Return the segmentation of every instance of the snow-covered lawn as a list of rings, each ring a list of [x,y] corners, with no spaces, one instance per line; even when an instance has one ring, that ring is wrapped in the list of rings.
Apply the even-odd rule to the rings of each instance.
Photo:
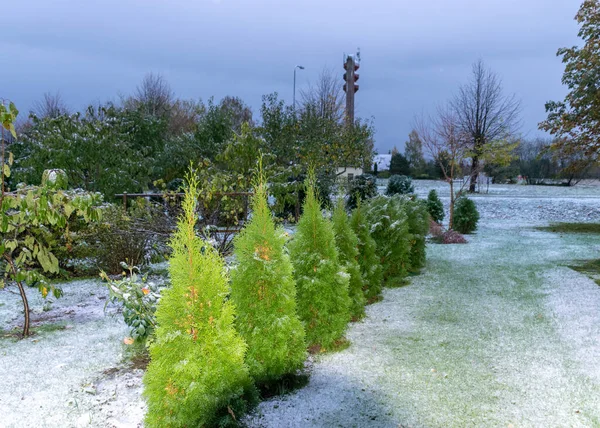
[[[262,403],[246,420],[250,426],[294,427],[319,426],[459,427],[468,426],[600,426],[600,288],[590,279],[564,266],[575,259],[600,258],[600,236],[560,235],[533,229],[550,221],[600,221],[600,188],[594,186],[570,188],[521,186],[491,186],[489,194],[474,197],[482,216],[478,233],[469,237],[469,244],[452,246],[429,245],[427,268],[406,287],[386,290],[383,301],[368,307],[365,321],[351,325],[347,335],[352,345],[342,352],[317,357],[309,384],[298,392]],[[123,364],[123,339],[128,332],[119,315],[105,317],[102,311],[107,293],[98,281],[79,281],[65,285],[65,297],[54,303],[50,311],[42,312],[43,302],[32,292],[35,310],[52,324],[65,329],[48,329],[27,340],[0,339],[0,427],[136,426],[142,421],[145,407],[140,397],[142,371]],[[0,290],[0,328],[17,324],[18,296]],[[446,203],[446,183],[415,181],[416,190],[422,197],[434,186]]]

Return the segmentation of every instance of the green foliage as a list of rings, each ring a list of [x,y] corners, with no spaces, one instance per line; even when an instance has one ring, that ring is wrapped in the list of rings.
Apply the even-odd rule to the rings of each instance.
[[[562,57],[562,62],[566,65],[562,80],[569,90],[563,102],[548,102],[545,107],[548,115],[547,119],[539,125],[541,129],[549,132],[556,137],[552,145],[555,154],[559,157],[581,156],[586,159],[597,162],[600,149],[600,141],[598,137],[600,133],[600,91],[598,91],[598,81],[600,81],[600,46],[598,42],[598,35],[600,31],[600,3],[596,0],[584,0],[575,18],[580,25],[579,36],[585,44],[581,47],[562,48],[558,50],[557,55]]]
[[[158,288],[155,284],[147,282],[146,276],[139,277],[140,272],[139,268],[135,266],[123,263],[123,268],[128,271],[128,275],[124,273],[124,277],[120,280],[111,280],[105,272],[101,272],[100,277],[106,281],[109,292],[111,302],[120,302],[123,306],[123,315],[125,323],[130,327],[130,335],[136,341],[143,343],[152,335],[156,326],[156,320],[155,313],[158,300],[160,296]]]
[[[0,284],[0,288],[11,282],[15,282],[21,292],[25,313],[24,336],[29,335],[29,309],[23,285],[35,286],[44,298],[50,293],[57,297],[62,296],[62,290],[47,280],[47,275],[55,275],[59,273],[59,261],[55,254],[61,244],[70,245],[69,224],[81,218],[86,222],[97,221],[100,214],[94,209],[100,202],[99,195],[94,195],[71,192],[56,191],[43,187],[23,187],[11,194],[5,194],[2,200],[2,216],[0,229],[2,240],[0,247],[2,258],[6,263],[3,278]]]
[[[317,345],[326,348],[331,348],[343,335],[350,317],[349,311],[350,301],[348,292],[349,277],[340,264],[331,222],[323,217],[318,199],[316,195],[314,173],[310,173],[306,185],[306,195],[303,214],[298,224],[295,236],[290,245],[291,258],[294,265],[298,299],[298,313],[305,326],[307,342],[309,346]]]
[[[479,214],[475,204],[472,200],[466,197],[460,197],[456,202],[454,210],[454,216],[453,229],[461,233],[466,234],[474,232],[476,229],[479,218]]]
[[[296,289],[292,264],[285,249],[286,235],[282,228],[276,228],[267,203],[266,185],[261,181],[255,188],[252,206],[252,218],[250,222],[235,240],[235,255],[238,263],[231,273],[231,298],[237,309],[236,327],[248,345],[246,360],[250,374],[258,384],[263,384],[275,381],[285,375],[294,373],[303,366],[306,355],[305,335],[304,329],[296,311]]]
[[[171,288],[164,290],[156,311],[157,327],[154,341],[150,348],[151,361],[144,378],[145,388],[144,393],[148,403],[146,425],[150,427],[210,426],[216,424],[219,412],[238,400],[252,384],[244,360],[246,344],[233,327],[235,313],[233,303],[226,299],[228,288],[223,259],[209,244],[196,236],[195,228],[198,191],[198,180],[190,173],[183,203],[183,213],[170,243],[173,251],[170,263]]]
[[[392,157],[390,163],[390,173],[393,175],[410,175],[411,171],[410,164],[406,157],[399,153],[392,154]]]
[[[412,198],[404,201],[404,207],[408,220],[408,228],[411,235],[410,242],[410,263],[409,272],[413,273],[418,272],[425,266],[426,258],[426,237],[429,231],[429,215],[426,202],[415,198]]]
[[[416,178],[426,173],[426,163],[423,154],[423,145],[418,133],[413,129],[409,135],[409,140],[405,144],[405,156],[410,166],[410,175],[415,178]]]
[[[65,170],[72,187],[101,192],[109,201],[115,193],[143,191],[160,174],[159,167],[154,160],[162,150],[166,124],[159,119],[146,115],[142,111],[121,109],[111,105],[97,107],[90,106],[84,114],[62,115],[55,117],[38,118],[33,115],[31,125],[20,139],[13,145],[16,159],[14,182],[23,182],[31,184],[39,184],[43,173],[48,167]]]
[[[386,193],[389,196],[396,194],[400,194],[403,195],[407,194],[414,193],[414,187],[412,183],[412,179],[410,177],[403,175],[393,175],[389,178]]]
[[[59,261],[54,252],[59,248],[71,246],[70,226],[76,222],[95,222],[101,217],[97,208],[101,201],[100,195],[76,191],[58,190],[51,181],[45,186],[21,186],[9,194],[6,188],[6,179],[10,177],[13,154],[5,151],[5,141],[2,137],[1,145],[0,194],[0,253],[5,268],[0,284],[0,289],[13,283],[18,287],[23,304],[24,318],[23,336],[29,335],[30,313],[24,285],[36,286],[44,298],[50,293],[58,298],[63,292],[48,281],[46,275],[54,275],[59,273]],[[19,112],[11,102],[8,107],[0,102],[0,122],[3,136],[6,129],[15,137],[14,122]]]
[[[411,235],[409,231],[408,217],[404,208],[405,198],[399,195],[395,195],[391,197],[379,196],[370,200],[366,206],[366,216],[371,226],[371,234],[377,245],[377,253],[382,264],[384,281],[389,285],[401,283],[411,268]]]
[[[443,221],[445,215],[442,201],[439,198],[435,189],[431,189],[428,195],[427,202],[427,208],[430,216],[435,222],[440,223]]]
[[[355,209],[358,203],[358,200],[365,201],[378,195],[376,180],[374,176],[366,174],[355,176],[349,185],[347,205],[348,209]]]
[[[380,258],[377,254],[377,245],[370,232],[370,225],[366,216],[364,205],[359,200],[358,205],[352,214],[350,224],[358,239],[357,246],[359,251],[358,258],[363,284],[363,292],[368,302],[374,301],[381,293],[383,282],[383,272]]]
[[[55,189],[66,190],[68,187],[68,178],[66,174],[63,170],[52,169],[50,170],[45,170],[42,176],[42,186],[43,186]]]
[[[344,200],[340,197],[337,202],[332,216],[333,226],[336,244],[338,251],[340,264],[342,264],[349,275],[350,316],[354,319],[359,319],[363,317],[365,312],[364,308],[366,301],[363,289],[364,284],[360,266],[358,262],[359,254],[359,245],[358,238],[351,226],[346,212]]]

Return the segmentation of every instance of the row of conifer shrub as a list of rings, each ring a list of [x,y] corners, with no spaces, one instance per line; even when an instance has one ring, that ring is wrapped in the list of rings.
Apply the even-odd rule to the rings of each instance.
[[[317,196],[314,173],[307,180],[303,213],[291,242],[283,229],[276,226],[267,202],[267,189],[263,179],[259,178],[252,204],[252,219],[235,240],[236,265],[231,269],[229,284],[223,259],[209,244],[198,237],[194,228],[196,222],[197,180],[190,174],[178,226],[170,242],[173,251],[170,261],[171,287],[164,291],[156,312],[158,326],[150,350],[151,360],[144,379],[148,409],[145,424],[152,427],[211,426],[233,424],[257,395],[256,385],[263,386],[295,373],[304,366],[308,350],[331,350],[343,343],[348,321],[363,318],[366,303],[377,300],[384,284],[396,283],[423,266],[425,257],[425,236],[428,224],[426,205],[404,196],[380,196],[357,206],[349,217],[342,199],[338,200],[331,218],[324,216]]]

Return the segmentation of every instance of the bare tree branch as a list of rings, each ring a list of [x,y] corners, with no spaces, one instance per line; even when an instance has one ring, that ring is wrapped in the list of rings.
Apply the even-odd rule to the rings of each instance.
[[[468,83],[460,87],[459,91],[450,104],[462,133],[468,141],[473,153],[472,159],[470,191],[474,193],[482,153],[485,145],[497,140],[508,140],[514,137],[520,127],[521,102],[514,96],[505,96],[503,92],[502,83],[495,73],[485,67],[484,63],[480,60],[473,65],[471,78]]]

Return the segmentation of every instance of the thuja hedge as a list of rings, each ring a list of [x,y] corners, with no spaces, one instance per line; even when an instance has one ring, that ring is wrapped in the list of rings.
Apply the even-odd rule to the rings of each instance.
[[[368,219],[366,216],[366,206],[359,200],[357,206],[353,212],[351,217],[350,224],[358,239],[357,245],[358,249],[358,261],[363,282],[363,292],[368,302],[372,302],[376,300],[381,293],[383,282],[383,271],[380,258],[377,253],[377,245],[370,232],[371,227]]]
[[[349,277],[350,314],[353,319],[359,319],[363,317],[366,300],[363,290],[364,283],[358,259],[359,255],[359,245],[358,238],[350,224],[347,212],[346,212],[344,199],[340,197],[337,201],[332,218],[336,245],[339,253],[340,263],[344,266]]]
[[[146,427],[163,427],[211,426],[219,424],[218,415],[243,411],[243,395],[254,388],[244,360],[247,345],[234,328],[235,309],[231,301],[224,299],[229,291],[222,257],[206,242],[197,237],[195,229],[197,196],[197,180],[191,176],[183,204],[183,211],[170,244],[173,251],[170,262],[171,287],[164,290],[156,311],[157,327],[154,341],[150,347],[151,360],[144,378],[148,410],[146,417]]]
[[[254,380],[260,384],[268,384],[287,374],[292,374],[303,366],[306,356],[305,332],[297,314],[296,301],[296,288],[291,261],[284,248],[287,239],[282,228],[276,228],[268,206],[265,185],[261,183],[256,186],[252,204],[252,220],[235,240],[235,254],[238,264],[231,272],[231,297],[237,309],[236,327],[247,343],[246,363]]]
[[[425,260],[425,237],[428,231],[428,215],[426,206],[423,202],[409,197],[398,195],[388,196],[379,196],[370,200],[366,205],[365,214],[370,224],[370,232],[377,245],[377,253],[382,264],[384,280],[387,285],[400,284],[407,274],[418,270],[424,266]]]
[[[323,349],[331,349],[343,336],[350,318],[349,276],[340,263],[331,221],[323,216],[315,189],[314,174],[309,174],[306,184],[306,197],[303,207],[303,214],[299,221],[294,238],[290,244],[290,252],[295,271],[295,278],[297,283],[298,313],[305,326],[307,343],[309,347],[317,346]]]

